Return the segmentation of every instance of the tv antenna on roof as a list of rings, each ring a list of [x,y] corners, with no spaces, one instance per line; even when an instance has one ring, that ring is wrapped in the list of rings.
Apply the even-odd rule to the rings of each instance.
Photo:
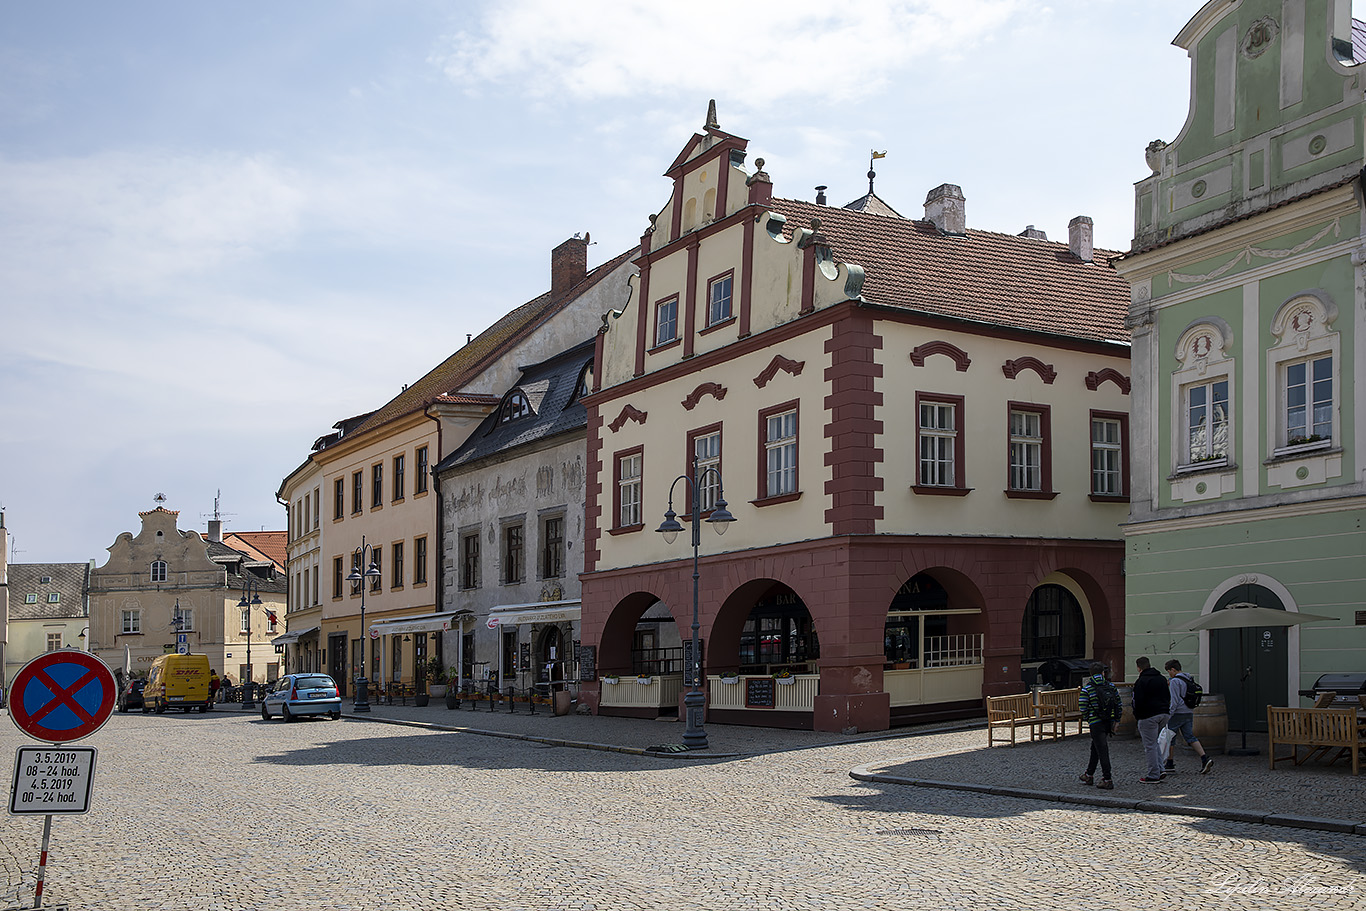
[[[216,521],[221,521],[224,516],[230,516],[236,514],[222,513],[220,509],[221,489],[218,489],[215,493],[213,511],[211,514],[201,514],[201,518],[210,518]]]

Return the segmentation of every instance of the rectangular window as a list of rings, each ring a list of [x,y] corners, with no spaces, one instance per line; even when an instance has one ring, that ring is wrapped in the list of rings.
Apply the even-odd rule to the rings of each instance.
[[[352,480],[352,513],[357,514],[363,511],[363,472],[358,470],[353,473]]]
[[[46,633],[46,651],[55,651],[63,648],[63,633]]]
[[[714,325],[730,319],[732,315],[732,295],[733,273],[729,273],[709,281],[708,300],[708,326]]]
[[[375,545],[372,549],[372,564],[378,569],[382,569],[382,547]],[[382,571],[371,577],[370,591],[373,593],[382,591]]]
[[[720,430],[708,428],[690,435],[691,443],[691,455],[696,467],[695,481],[699,498],[698,509],[703,512],[714,509],[720,494],[721,444]],[[690,463],[687,467],[688,473],[692,474],[694,466]]]
[[[643,450],[639,449],[618,455],[616,461],[616,505],[617,525],[618,529],[636,528],[642,526],[642,486]]]
[[[245,634],[249,632],[250,626],[250,608],[242,608],[239,612],[239,632]]]
[[[1227,459],[1229,438],[1228,379],[1223,379],[1212,382],[1186,387],[1187,440],[1188,463],[1194,463]]]
[[[29,593],[25,595],[25,604],[36,604],[38,599],[37,594],[35,593]]]
[[[49,593],[47,597],[47,602],[51,604],[55,604],[60,602],[60,593],[53,592],[55,593]]]
[[[194,610],[191,608],[181,608],[179,614],[179,620],[178,631],[185,632],[193,631],[195,629],[194,620]]]
[[[1092,412],[1091,419],[1091,493],[1093,498],[1128,498],[1127,475],[1127,415]]]
[[[473,589],[479,587],[479,562],[480,540],[477,532],[465,535],[461,539],[461,589]]]
[[[414,539],[414,554],[413,581],[414,585],[426,584],[427,580],[427,538],[423,536]]]
[[[522,582],[524,569],[524,527],[520,524],[504,526],[503,533],[503,581],[510,584]]]
[[[1042,491],[1043,418],[1040,412],[1013,410],[1009,411],[1009,486],[1011,490]]]
[[[1286,365],[1285,370],[1285,445],[1293,446],[1322,441],[1331,441],[1333,434],[1333,357],[1329,355]]]
[[[765,475],[763,496],[768,498],[791,495],[798,492],[797,454],[798,415],[796,408],[792,405],[778,406],[785,410],[762,414]]]
[[[392,499],[396,501],[405,499],[405,454],[400,454],[393,457],[393,490]]]
[[[402,588],[404,585],[404,554],[405,546],[403,542],[397,542],[392,545],[391,568],[392,575],[391,588]]]
[[[416,475],[414,483],[414,494],[426,493],[428,486],[429,462],[428,447],[423,446],[416,449]]]
[[[315,488],[313,495],[313,510],[312,523],[314,530],[320,526],[321,498],[320,488]]]
[[[371,505],[372,509],[382,506],[383,484],[383,468],[382,463],[377,463],[372,466]]]
[[[121,630],[123,634],[136,634],[141,632],[140,624],[141,616],[141,610],[123,610],[121,613]]]
[[[163,561],[155,561],[151,564],[150,571],[150,581],[154,583],[163,583],[167,581],[167,564]]]
[[[333,563],[333,584],[332,599],[342,598],[344,577],[344,558],[340,556],[335,556]]]
[[[542,578],[561,578],[564,573],[564,516],[551,516],[544,519],[542,529]]]
[[[1008,496],[1051,500],[1056,494],[1052,488],[1051,465],[1051,410],[1049,406],[1030,403],[1008,402],[1008,483],[1006,491]]]
[[[345,487],[343,478],[339,477],[334,480],[334,520],[341,520],[344,516],[344,499]]]
[[[351,564],[352,572],[350,575],[363,574],[365,568],[362,565],[362,555],[359,551],[352,554]],[[364,583],[362,578],[352,581],[351,588],[351,595],[354,596],[361,594],[361,589]]]
[[[656,323],[655,340],[655,346],[661,346],[674,341],[678,338],[677,325],[678,296],[674,295],[656,304],[655,319]]]
[[[960,437],[963,420],[964,401],[962,397],[952,396],[923,397],[917,393],[917,488],[951,490],[956,493],[965,493],[964,450]]]

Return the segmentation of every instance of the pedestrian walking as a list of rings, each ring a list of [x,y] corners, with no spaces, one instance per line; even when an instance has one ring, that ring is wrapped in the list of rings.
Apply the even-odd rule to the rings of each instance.
[[[1139,672],[1133,686],[1133,710],[1142,742],[1147,769],[1139,781],[1143,783],[1155,783],[1163,779],[1163,753],[1159,747],[1159,734],[1167,725],[1169,718],[1170,699],[1168,678],[1152,666],[1147,656],[1140,656],[1135,663]]]
[[[1079,706],[1083,719],[1088,725],[1091,737],[1090,753],[1087,770],[1078,777],[1086,784],[1093,784],[1100,789],[1113,789],[1112,771],[1108,743],[1114,724],[1122,715],[1122,704],[1117,688],[1105,678],[1105,666],[1099,662],[1092,662],[1089,667],[1091,676],[1082,684],[1079,696]],[[1096,781],[1094,777],[1098,764],[1102,775],[1101,780]]]
[[[211,674],[209,686],[210,690],[210,705],[218,703],[218,694],[222,684],[216,670],[211,670]]]
[[[1211,770],[1213,761],[1194,734],[1194,713],[1193,706],[1189,704],[1187,697],[1194,681],[1189,675],[1183,673],[1180,661],[1176,659],[1171,659],[1166,662],[1165,667],[1169,680],[1169,718],[1167,726],[1173,733],[1180,733],[1188,746],[1194,750],[1199,758],[1201,774],[1206,774]],[[1173,774],[1177,771],[1174,762],[1174,750],[1167,754],[1164,774]]]

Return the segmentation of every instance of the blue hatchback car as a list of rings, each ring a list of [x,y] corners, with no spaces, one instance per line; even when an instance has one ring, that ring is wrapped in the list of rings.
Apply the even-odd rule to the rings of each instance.
[[[335,681],[328,675],[316,673],[289,674],[278,679],[273,690],[266,694],[261,702],[261,717],[268,721],[276,713],[288,723],[301,716],[325,714],[335,721],[341,717],[341,699]]]

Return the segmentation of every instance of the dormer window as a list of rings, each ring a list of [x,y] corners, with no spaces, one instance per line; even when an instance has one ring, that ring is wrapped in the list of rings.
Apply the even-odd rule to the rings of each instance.
[[[525,395],[520,391],[513,391],[505,402],[500,417],[500,423],[506,423],[531,414],[531,406]]]
[[[576,401],[590,394],[592,386],[594,367],[593,361],[588,361],[581,370],[574,394],[571,403]]]

